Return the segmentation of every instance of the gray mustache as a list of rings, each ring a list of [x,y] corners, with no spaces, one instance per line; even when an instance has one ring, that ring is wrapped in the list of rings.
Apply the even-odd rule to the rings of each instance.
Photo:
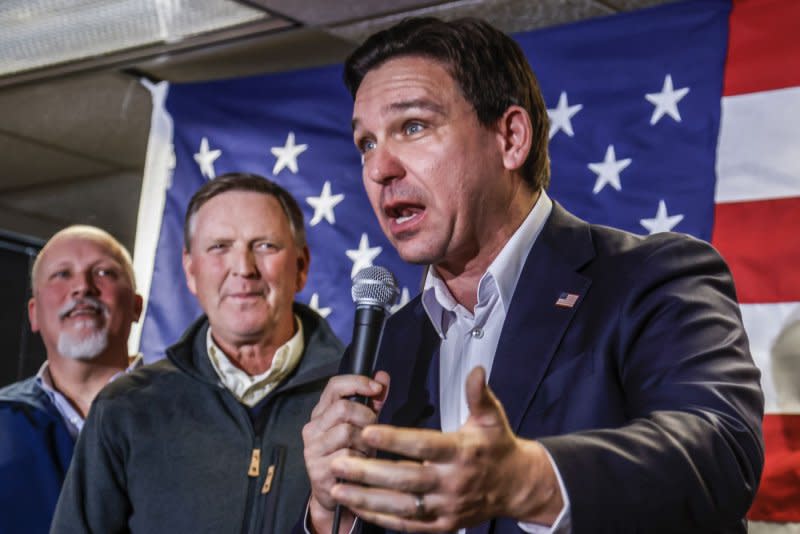
[[[59,318],[62,319],[74,311],[76,307],[80,306],[90,308],[104,315],[108,315],[108,307],[103,302],[96,298],[88,296],[73,300],[64,304],[59,311]]]

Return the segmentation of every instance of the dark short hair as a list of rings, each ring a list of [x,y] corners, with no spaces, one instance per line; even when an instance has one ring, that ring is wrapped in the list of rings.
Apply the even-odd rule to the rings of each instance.
[[[189,202],[184,220],[184,247],[189,252],[193,217],[206,202],[218,195],[232,191],[246,191],[259,193],[275,197],[279,203],[288,220],[293,236],[296,245],[300,248],[306,247],[306,241],[303,214],[297,202],[291,194],[281,186],[270,180],[259,175],[247,173],[228,173],[215,178],[207,182],[195,192]]]
[[[537,80],[518,44],[508,36],[484,21],[472,18],[464,18],[447,22],[432,17],[408,18],[370,37],[347,58],[344,68],[344,81],[353,98],[367,73],[390,59],[402,56],[422,56],[441,62],[456,82],[465,98],[475,109],[479,121],[483,126],[493,127],[511,105],[519,105],[528,112],[532,123],[533,134],[531,150],[522,168],[522,177],[535,192],[549,185],[550,169],[548,152],[549,124],[546,106]]]

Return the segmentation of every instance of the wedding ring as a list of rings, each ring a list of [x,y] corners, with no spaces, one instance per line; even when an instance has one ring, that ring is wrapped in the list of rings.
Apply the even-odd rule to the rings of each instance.
[[[416,510],[416,518],[422,518],[426,515],[424,499],[424,494],[415,494],[416,500],[415,499]]]

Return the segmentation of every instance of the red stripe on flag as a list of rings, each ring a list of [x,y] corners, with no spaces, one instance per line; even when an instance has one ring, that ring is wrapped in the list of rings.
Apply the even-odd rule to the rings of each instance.
[[[800,197],[779,199],[717,204],[715,208],[715,220],[711,241],[731,267],[740,303],[767,303],[791,301],[800,301],[800,233],[797,226],[800,221]]]
[[[800,415],[787,415],[769,414],[764,417],[763,428],[766,455],[764,467],[757,495],[748,515],[748,519],[776,522],[800,522]]]
[[[796,36],[800,30],[800,3],[796,0],[735,0],[730,18],[729,45],[723,88],[723,95],[728,96],[783,88],[800,85],[800,39]]]

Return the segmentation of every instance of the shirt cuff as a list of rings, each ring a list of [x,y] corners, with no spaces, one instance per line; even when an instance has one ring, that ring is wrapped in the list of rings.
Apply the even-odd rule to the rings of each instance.
[[[307,504],[304,516],[303,522],[303,526],[305,534],[312,534],[309,528],[310,508],[310,499]],[[356,518],[348,534],[354,534],[359,523],[359,518]]]
[[[540,525],[542,524],[518,522],[518,526],[525,532],[531,534],[571,534],[571,518],[570,501],[559,470],[552,458],[549,452],[545,449],[547,456],[556,475],[561,493],[563,502],[563,506],[560,512],[552,526]]]

